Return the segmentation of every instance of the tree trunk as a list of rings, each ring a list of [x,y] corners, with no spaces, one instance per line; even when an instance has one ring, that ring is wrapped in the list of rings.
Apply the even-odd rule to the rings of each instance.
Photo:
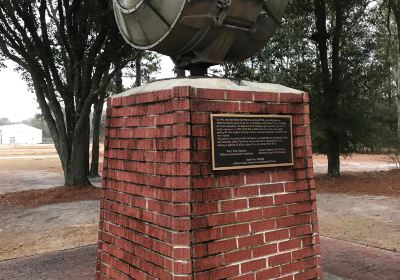
[[[135,86],[137,87],[141,86],[142,75],[141,68],[141,56],[138,56],[136,59],[135,65],[136,69],[136,75]]]
[[[315,38],[319,52],[319,57],[322,77],[323,91],[323,112],[322,118],[324,118],[326,125],[325,129],[327,145],[326,152],[328,160],[328,176],[340,176],[340,140],[337,130],[339,115],[339,100],[341,89],[341,83],[340,79],[341,73],[341,67],[340,62],[341,58],[340,53],[342,35],[344,19],[344,13],[342,0],[338,0],[334,1],[335,22],[335,28],[333,29],[332,50],[332,55],[329,56],[329,34],[327,28],[327,23],[326,0],[314,0],[316,24],[317,31]],[[328,58],[331,57],[331,68]]]
[[[400,148],[400,1],[390,0],[389,3],[389,7],[392,11],[393,12],[397,28],[398,49],[399,51],[396,57],[395,58],[397,59],[395,67],[395,73],[396,93],[397,117],[397,122],[398,120],[397,129],[397,150],[399,150]]]
[[[92,121],[92,152],[91,157],[92,157],[90,170],[89,175],[90,177],[95,178],[100,177],[99,172],[99,152],[100,130],[101,122],[103,107],[103,99],[98,99],[94,104],[94,109]]]
[[[81,130],[74,138],[71,155],[67,161],[67,165],[64,171],[65,181],[66,186],[79,186],[91,184],[88,179],[89,165],[89,139],[90,133],[89,118],[88,118]]]
[[[327,151],[328,165],[328,176],[335,177],[340,176],[340,156],[339,149],[332,146],[329,149],[328,153]],[[332,143],[333,145],[335,144],[333,143]]]
[[[396,17],[398,30],[398,48],[399,52],[397,55],[397,66],[395,71],[396,87],[396,95],[397,115],[397,147],[398,153],[400,150],[400,16]]]
[[[115,91],[116,94],[120,93],[124,91],[122,75],[122,70],[118,70],[115,75],[114,81],[115,85]]]
[[[399,152],[400,150],[400,97],[397,97],[396,99],[397,115],[397,143],[396,148]]]

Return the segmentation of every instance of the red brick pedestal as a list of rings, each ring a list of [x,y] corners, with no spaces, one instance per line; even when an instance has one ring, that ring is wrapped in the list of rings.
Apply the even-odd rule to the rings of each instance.
[[[314,178],[310,135],[308,95],[285,87],[254,84],[241,87],[232,82],[214,79],[189,80],[177,81],[160,81],[110,99],[108,103],[104,167],[104,197],[101,202],[101,214],[97,274],[97,279],[139,279],[192,280],[215,279],[246,280],[283,279],[287,280],[320,279],[321,275]],[[294,167],[255,169],[213,172],[211,168],[210,133],[210,113],[271,114],[292,114],[295,163]],[[203,80],[206,87],[213,87],[218,89],[204,89],[197,85]],[[231,83],[234,90],[226,90],[226,83]]]

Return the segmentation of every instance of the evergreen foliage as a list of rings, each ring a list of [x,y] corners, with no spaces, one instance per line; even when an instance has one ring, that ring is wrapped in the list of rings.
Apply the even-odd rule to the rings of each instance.
[[[309,92],[311,97],[311,111],[314,152],[328,154],[337,149],[339,155],[348,155],[354,152],[389,152],[396,147],[397,121],[397,112],[395,87],[396,76],[394,70],[398,58],[396,21],[386,1],[361,0],[357,1],[337,0],[301,0],[290,2],[282,25],[267,46],[252,58],[244,62],[226,64],[223,68],[224,77],[247,78],[256,81],[282,84]],[[317,16],[321,16],[316,9],[317,5],[324,8],[325,18],[319,18],[326,27],[326,34],[317,28]],[[326,79],[321,61],[321,47],[325,48],[326,54]],[[333,170],[331,175],[340,175],[340,170]],[[321,36],[325,36],[326,43],[321,43]]]

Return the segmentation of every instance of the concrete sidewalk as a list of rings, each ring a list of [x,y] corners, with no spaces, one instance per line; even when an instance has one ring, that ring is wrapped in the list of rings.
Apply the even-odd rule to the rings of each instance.
[[[322,249],[325,280],[400,280],[400,254],[398,253],[348,242],[324,237],[321,237],[321,244]],[[96,255],[96,245],[43,254],[34,256],[16,259],[0,262],[0,280],[6,280],[81,280],[94,279]]]

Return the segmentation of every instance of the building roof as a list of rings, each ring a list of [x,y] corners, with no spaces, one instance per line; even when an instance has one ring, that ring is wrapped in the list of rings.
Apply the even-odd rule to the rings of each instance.
[[[33,131],[33,130],[37,131],[41,131],[43,130],[24,124],[11,124],[13,125],[8,125],[0,126],[0,130],[4,130],[2,131],[8,130],[21,131],[25,130],[26,131],[28,130]]]

